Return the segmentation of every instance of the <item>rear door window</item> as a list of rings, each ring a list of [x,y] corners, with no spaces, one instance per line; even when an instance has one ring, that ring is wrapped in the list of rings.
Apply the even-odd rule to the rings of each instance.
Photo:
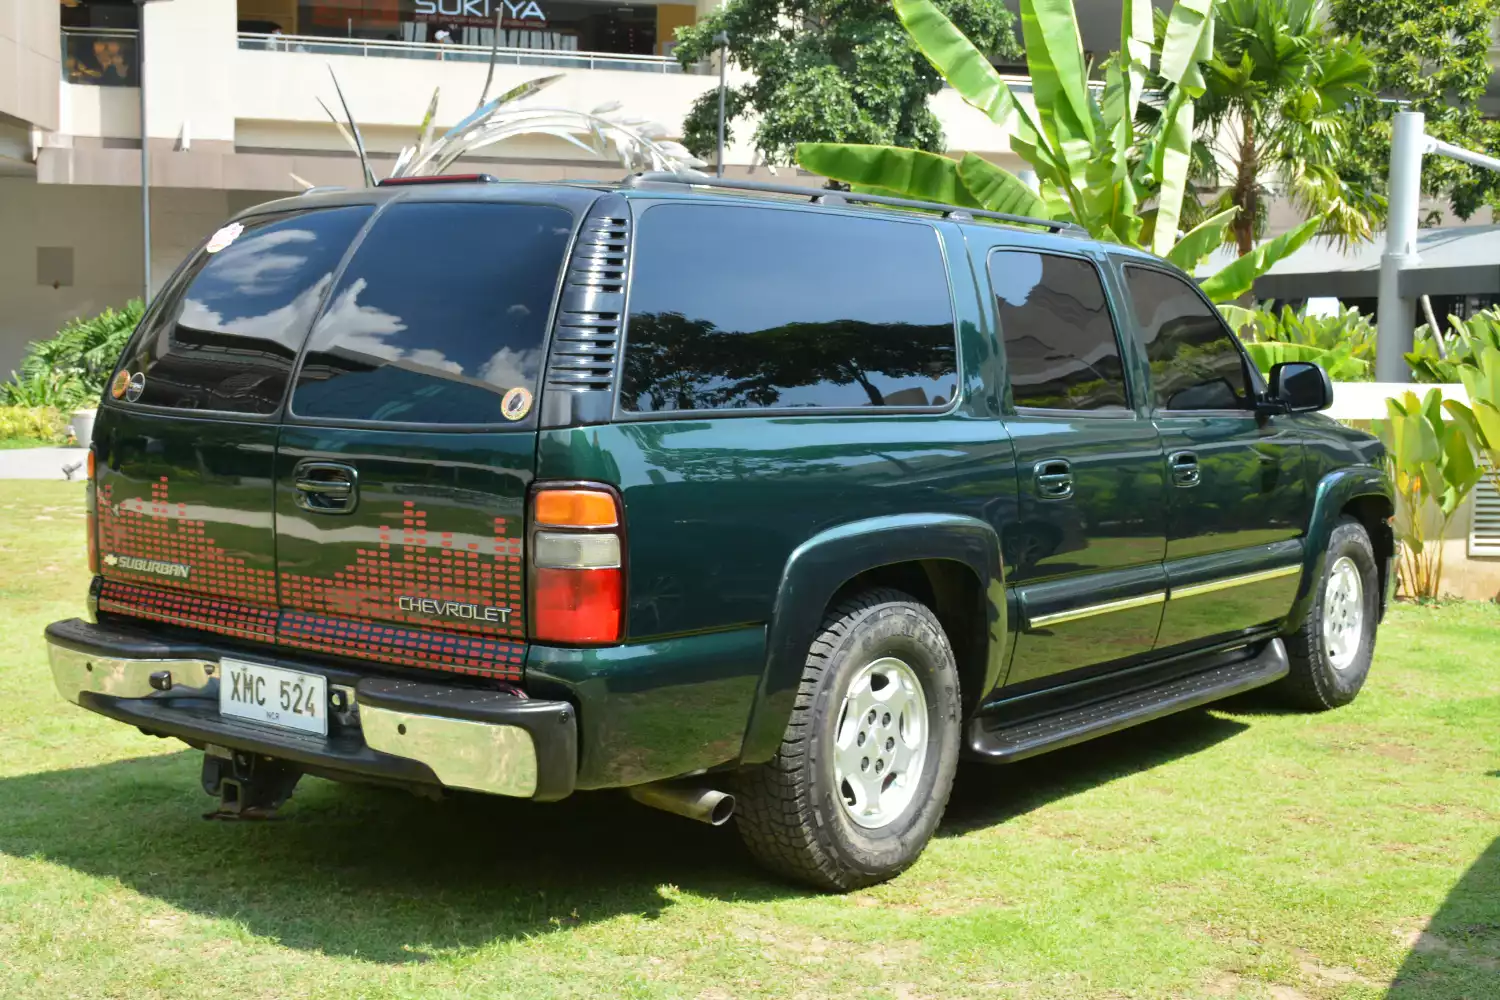
[[[519,424],[529,413],[543,359],[546,329],[572,227],[572,214],[558,207],[516,204],[415,202],[391,206],[378,218],[341,277],[311,335],[291,403],[297,417],[428,424]]]
[[[280,407],[296,357],[348,247],[371,213],[368,205],[255,216],[220,229],[173,280],[128,349],[112,390],[118,399],[146,405],[248,414],[271,414]]]
[[[1039,252],[1003,250],[990,253],[988,268],[995,299],[999,329],[1004,341],[1008,375],[1016,408],[1126,412],[1128,401],[1121,351],[1098,269],[1086,259]]]
[[[636,240],[620,406],[634,412],[778,409],[944,407],[953,400],[957,382],[956,331],[945,262],[936,229],[925,223],[747,206],[658,204],[642,213]]]

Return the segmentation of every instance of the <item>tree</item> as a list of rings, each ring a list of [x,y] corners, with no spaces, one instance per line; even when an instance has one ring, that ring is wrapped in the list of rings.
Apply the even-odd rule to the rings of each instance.
[[[1323,216],[1322,233],[1350,243],[1370,237],[1372,209],[1367,199],[1347,185],[1337,170],[1349,149],[1351,108],[1370,94],[1371,63],[1361,43],[1330,31],[1320,11],[1321,0],[1218,0],[1213,55],[1204,68],[1205,90],[1197,102],[1200,140],[1209,148],[1212,172],[1230,178],[1207,211],[1238,210],[1230,227],[1240,254],[1249,253],[1265,229],[1273,181],[1305,216]]]
[[[727,33],[730,63],[755,74],[752,82],[728,88],[726,96],[726,142],[732,135],[727,123],[749,115],[757,118],[753,147],[770,163],[790,163],[797,141],[887,143],[934,151],[944,149],[942,130],[926,101],[940,90],[942,81],[905,32],[888,0],[729,0],[693,26],[679,29],[676,55],[685,67],[717,53],[716,35]],[[1021,55],[1013,30],[1014,19],[1001,0],[941,0],[942,7],[986,55],[1013,60]],[[695,102],[684,123],[684,144],[697,156],[710,157],[717,143],[718,92],[711,88]]]
[[[1374,89],[1383,98],[1410,103],[1410,109],[1426,114],[1428,135],[1493,155],[1500,155],[1500,122],[1485,119],[1479,107],[1492,74],[1488,52],[1491,42],[1491,27],[1500,15],[1500,0],[1331,0],[1331,19],[1341,32],[1362,37],[1375,63]],[[1342,170],[1347,182],[1383,191],[1388,173],[1392,113],[1400,109],[1396,104],[1367,101],[1362,106],[1350,127],[1356,140]],[[1425,193],[1445,200],[1465,220],[1485,204],[1500,201],[1500,174],[1437,157],[1424,159],[1423,184]]]
[[[1162,89],[1150,99],[1162,105],[1149,129],[1139,130],[1136,116],[1147,104],[1146,83],[1152,67],[1153,21],[1149,0],[1125,0],[1122,17],[1121,50],[1105,60],[1103,93],[1091,85],[1072,4],[1066,0],[1021,0],[1022,23],[1036,108],[1034,115],[1019,102],[981,53],[931,0],[893,0],[896,11],[926,57],[964,99],[1010,133],[1010,146],[1035,169],[1040,190],[1035,192],[1014,175],[971,153],[958,161],[911,148],[803,142],[796,151],[799,165],[862,190],[1077,223],[1097,238],[1151,249],[1189,270],[1220,245],[1236,210],[1229,208],[1178,237],[1194,134],[1195,99],[1206,89],[1201,64],[1210,58],[1214,37],[1213,0],[1177,0],[1167,18],[1156,70]],[[1205,282],[1204,290],[1218,302],[1248,293],[1255,277],[1304,243],[1322,223],[1321,216],[1254,249]],[[1145,202],[1155,199],[1154,209],[1141,211]]]

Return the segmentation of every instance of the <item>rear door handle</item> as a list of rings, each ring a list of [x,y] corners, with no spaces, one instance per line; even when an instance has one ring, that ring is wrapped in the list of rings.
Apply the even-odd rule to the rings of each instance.
[[[301,508],[310,512],[326,514],[348,514],[354,511],[358,502],[358,472],[353,467],[338,463],[304,461],[297,465],[293,473],[296,503]]]
[[[1201,473],[1198,457],[1195,452],[1183,450],[1171,453],[1168,457],[1168,462],[1174,487],[1191,488],[1201,484]]]
[[[1034,467],[1034,485],[1038,496],[1045,500],[1065,500],[1073,496],[1074,484],[1070,464],[1065,459],[1051,459],[1037,462]]]

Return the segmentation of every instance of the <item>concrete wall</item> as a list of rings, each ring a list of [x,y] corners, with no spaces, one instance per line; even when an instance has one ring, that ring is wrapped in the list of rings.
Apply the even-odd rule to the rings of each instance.
[[[49,130],[58,128],[58,89],[60,77],[60,22],[57,0],[0,0],[0,115],[7,115]]]
[[[92,314],[141,294],[139,191],[125,187],[39,185],[30,179],[0,177],[0,304],[0,379],[18,364],[27,341],[47,336],[73,316]],[[252,192],[162,189],[152,191],[153,279],[159,287],[191,249],[232,214],[269,196]],[[72,284],[56,288],[38,283],[37,247],[64,247],[73,250]]]

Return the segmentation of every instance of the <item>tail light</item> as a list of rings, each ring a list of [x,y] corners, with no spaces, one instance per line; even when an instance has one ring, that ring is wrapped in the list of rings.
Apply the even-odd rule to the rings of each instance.
[[[570,485],[541,486],[532,494],[531,541],[532,586],[531,627],[533,641],[577,645],[605,645],[619,642],[623,635],[624,583],[621,506],[617,494],[603,486]]]
[[[91,446],[86,455],[87,480],[85,490],[86,515],[87,553],[88,566],[90,573],[96,575],[100,573],[100,564],[98,540],[98,525],[96,487],[96,454]]]

